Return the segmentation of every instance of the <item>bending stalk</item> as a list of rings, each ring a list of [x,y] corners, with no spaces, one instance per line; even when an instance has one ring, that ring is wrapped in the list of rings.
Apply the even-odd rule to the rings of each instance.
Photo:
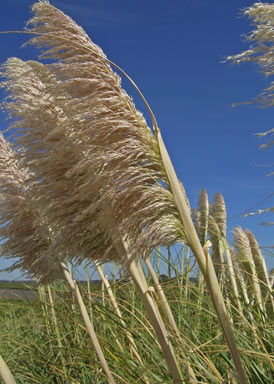
[[[1,355],[0,356],[0,375],[4,383],[5,384],[16,384],[15,380],[8,367],[3,359]]]
[[[64,274],[66,280],[70,288],[74,295],[77,302],[83,319],[88,333],[97,354],[99,358],[100,362],[108,380],[108,384],[115,384],[115,381],[111,372],[108,366],[101,348],[99,342],[92,324],[89,317],[81,295],[78,287],[75,282],[72,278],[65,264],[61,261],[60,265]]]
[[[153,292],[149,288],[142,270],[138,264],[138,261],[134,260],[128,264],[128,270],[133,280],[147,311],[150,321],[155,331],[163,353],[166,359],[174,384],[183,384],[183,377],[172,346],[163,322],[156,305],[153,296]]]
[[[108,280],[104,274],[102,269],[98,261],[94,260],[94,264],[105,286],[115,313],[119,319],[122,326],[126,329],[126,324],[123,318],[116,299],[113,293],[112,289]],[[126,336],[129,342],[131,351],[142,366],[144,364],[137,350],[137,348],[133,338],[129,331],[126,330]],[[146,376],[143,376],[144,380],[146,384],[150,384],[150,383]]]
[[[213,264],[210,256],[205,249],[204,252],[198,237],[183,193],[176,174],[162,138],[159,129],[156,129],[156,136],[158,140],[163,162],[168,176],[173,194],[184,226],[185,235],[188,243],[194,255],[205,278],[210,295],[221,325],[237,371],[239,382],[241,384],[247,384],[239,353],[235,342],[228,315]]]
[[[170,307],[163,290],[151,263],[149,259],[146,259],[145,262],[148,268],[148,270],[152,278],[157,293],[160,299],[160,302],[164,310],[171,328],[176,335],[177,338],[181,341],[182,341],[180,333],[178,329],[177,325]],[[186,360],[186,368],[189,378],[189,380],[190,384],[194,384],[198,381],[192,368],[190,363]],[[184,357],[186,358],[186,356],[184,352],[183,353]]]

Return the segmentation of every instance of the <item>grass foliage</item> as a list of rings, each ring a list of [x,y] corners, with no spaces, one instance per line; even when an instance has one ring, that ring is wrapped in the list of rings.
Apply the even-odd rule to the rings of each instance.
[[[106,58],[103,52],[72,19],[45,0],[41,0],[32,6],[34,14],[24,33],[34,35],[29,43],[40,49],[39,62],[10,58],[1,67],[1,87],[8,93],[1,106],[9,118],[9,142],[0,134],[0,232],[2,255],[16,260],[9,270],[20,269],[36,279],[39,300],[29,302],[3,299],[0,303],[0,374],[5,384],[24,383],[120,384],[124,383],[163,384],[203,383],[230,384],[269,384],[274,382],[273,330],[274,300],[272,294],[273,279],[268,275],[263,254],[253,233],[238,227],[234,229],[234,244],[229,244],[227,238],[226,208],[223,196],[217,192],[213,203],[209,203],[206,191],[201,191],[197,209],[191,210],[183,185],[177,177],[153,113],[136,85],[122,69]],[[138,91],[151,117],[153,129],[149,128],[144,118],[122,87],[120,78],[112,68],[120,71]],[[107,260],[123,270],[128,278],[108,281],[101,266]],[[87,281],[78,285],[73,279],[72,266],[86,262]],[[99,272],[102,282],[96,285],[89,280],[88,264]],[[167,270],[166,279],[159,275],[163,269]]]
[[[1,324],[0,339],[0,352],[13,374],[17,383],[106,383],[102,369],[85,330],[82,324],[82,320],[75,303],[65,283],[59,282],[50,284],[60,340],[59,346],[46,286],[42,289],[41,300],[33,302],[1,300],[0,307]],[[96,333],[104,352],[105,357],[117,383],[144,383],[144,373],[150,383],[169,383],[173,382],[142,304],[130,280],[110,281],[126,326],[123,326],[116,315],[106,293],[99,284],[91,284],[91,291],[88,293],[87,284],[81,283],[80,288],[85,302],[90,313]],[[195,278],[190,279],[185,266],[183,274],[178,273],[178,258],[181,253],[174,249],[170,258],[171,277],[162,282],[162,287],[170,305],[179,329],[181,341],[170,328],[169,333],[181,366],[185,367],[186,359],[191,365],[199,383],[236,383],[235,372],[231,358],[208,293],[205,287],[201,290]],[[273,331],[273,314],[267,317],[258,311],[257,305],[252,304],[253,294],[249,294],[251,304],[242,303],[243,316],[239,313],[229,285],[226,285],[226,300],[231,316],[236,342],[240,352],[248,382],[270,384],[274,380]],[[126,335],[129,330],[144,364],[139,363],[132,353]],[[185,382],[189,382],[187,371],[182,368]],[[160,307],[162,303],[156,298]],[[162,265],[166,260],[160,260]]]

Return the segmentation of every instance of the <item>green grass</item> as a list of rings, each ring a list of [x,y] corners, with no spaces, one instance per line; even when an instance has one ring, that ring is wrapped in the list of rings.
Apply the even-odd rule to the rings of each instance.
[[[10,289],[35,290],[37,289],[37,283],[34,281],[29,280],[23,281],[6,281],[2,280],[4,281],[0,281],[0,289]]]
[[[0,352],[7,363],[15,378],[17,383],[77,383],[82,384],[91,383],[106,384],[102,370],[82,324],[82,319],[67,287],[62,283],[56,283],[51,286],[54,297],[54,304],[62,348],[58,346],[55,330],[46,294],[43,301],[32,302],[0,300]],[[125,334],[125,330],[114,313],[105,292],[105,302],[102,301],[102,292],[99,285],[92,285],[92,304],[91,308],[93,323],[109,366],[115,377],[117,383],[144,383],[142,378],[145,373],[150,383],[172,384],[172,380],[149,323],[143,307],[130,282],[119,281],[113,284],[118,302],[126,324],[126,329],[131,332],[143,361],[143,367],[131,354]],[[186,382],[188,381],[185,369],[185,356],[182,352],[186,353],[200,383],[233,383],[232,378],[237,382],[234,367],[208,294],[204,295],[202,302],[203,308],[198,308],[199,290],[195,282],[189,282],[187,299],[180,295],[180,277],[163,282],[163,288],[170,304],[180,331],[183,344],[170,332],[170,337],[175,348]],[[257,312],[253,311],[256,326],[249,324],[247,315],[244,319],[237,315],[237,310],[232,307],[235,336],[250,384],[258,383],[271,384],[274,378],[271,361],[273,365],[273,318],[263,322]],[[79,284],[88,307],[86,284]],[[246,316],[251,308],[244,308]],[[183,292],[185,288],[185,279],[182,280]]]

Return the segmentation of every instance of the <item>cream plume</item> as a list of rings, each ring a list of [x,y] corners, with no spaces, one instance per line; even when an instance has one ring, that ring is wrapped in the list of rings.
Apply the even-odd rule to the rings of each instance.
[[[47,252],[50,242],[50,234],[46,227],[43,223],[41,217],[41,212],[33,207],[32,197],[28,187],[27,172],[22,169],[10,147],[2,135],[0,135],[0,236],[3,242],[1,246],[1,254],[12,259],[17,259],[9,269],[11,271],[18,268],[24,273],[27,271],[28,275],[32,277],[36,277],[41,283],[48,282],[60,277],[59,268],[53,257],[49,257]]]
[[[119,258],[109,240],[96,221],[96,211],[91,211],[90,207],[96,200],[96,192],[80,195],[78,186],[86,183],[86,176],[79,164],[86,157],[80,144],[75,142],[74,134],[65,104],[66,94],[62,94],[62,100],[56,100],[54,93],[59,84],[51,69],[35,61],[24,62],[16,57],[7,61],[3,67],[3,75],[7,78],[3,85],[10,93],[4,107],[17,119],[10,127],[13,133],[16,149],[21,152],[21,161],[30,170],[33,187],[33,191],[37,205],[42,206],[45,216],[50,224],[55,236],[55,240],[51,245],[51,253],[81,261],[83,255],[88,254],[90,258],[106,257],[107,249],[109,258]],[[78,178],[67,174],[75,167],[78,171]]]
[[[167,152],[154,116],[151,112],[155,136],[148,127],[141,113],[137,111],[131,99],[121,87],[119,76],[113,72],[104,54],[72,20],[47,2],[41,1],[33,5],[34,16],[29,23],[30,30],[36,36],[29,42],[44,49],[42,56],[55,60],[52,64],[47,64],[46,68],[58,80],[49,93],[53,100],[48,100],[53,106],[53,110],[39,105],[42,98],[38,97],[35,113],[28,113],[28,94],[22,95],[23,101],[18,102],[12,84],[8,90],[12,93],[14,104],[10,110],[15,112],[18,122],[25,130],[25,137],[15,137],[19,146],[25,141],[24,146],[28,159],[26,166],[30,168],[39,191],[52,185],[50,172],[55,173],[53,161],[51,170],[42,170],[41,155],[50,161],[50,154],[59,161],[60,154],[56,148],[61,148],[60,139],[69,142],[77,143],[79,153],[73,152],[76,157],[80,154],[81,160],[72,161],[68,156],[65,166],[70,163],[65,175],[72,180],[72,203],[77,199],[83,203],[78,212],[74,210],[76,206],[67,200],[68,205],[61,211],[56,203],[56,213],[52,212],[54,229],[60,237],[66,230],[65,225],[57,225],[57,219],[72,213],[70,225],[71,242],[75,240],[74,248],[76,253],[81,250],[86,253],[92,245],[91,239],[93,235],[94,223],[108,232],[113,243],[123,240],[127,247],[128,268],[142,296],[163,348],[175,382],[181,382],[181,375],[167,335],[159,325],[159,317],[156,309],[147,294],[147,287],[136,260],[139,255],[148,256],[153,249],[162,245],[169,246],[178,241],[183,241],[190,245],[208,285],[209,291],[220,321],[236,366],[240,383],[246,382],[224,302],[211,260],[201,246],[192,222],[184,191],[181,187]],[[41,143],[33,138],[37,136],[33,129],[40,133],[42,129],[52,129],[53,124],[59,130],[65,127],[69,135],[64,138],[58,137],[58,133],[46,138],[46,143]],[[53,202],[45,195],[45,204],[48,208]],[[27,120],[21,110],[22,106],[26,108]],[[82,223],[86,224],[85,233],[81,234]],[[43,172],[48,172],[47,177],[43,177]],[[38,122],[45,126],[40,129]]]
[[[184,239],[183,227],[179,217],[173,195],[170,190],[169,183],[162,161],[157,141],[140,113],[136,109],[131,99],[121,87],[119,76],[113,72],[101,49],[92,43],[84,31],[67,16],[46,2],[40,2],[33,5],[34,18],[30,20],[31,31],[41,34],[32,39],[31,43],[48,48],[42,55],[54,59],[58,59],[58,64],[49,65],[41,71],[54,72],[58,79],[54,86],[49,85],[51,95],[65,117],[60,128],[70,133],[70,140],[78,144],[78,159],[68,165],[66,176],[74,182],[73,196],[83,203],[70,221],[71,234],[64,237],[63,244],[68,239],[74,239],[74,244],[88,252],[88,241],[83,243],[83,236],[91,225],[91,221],[117,227],[118,236],[128,235],[128,240],[135,246],[130,249],[137,255],[148,256],[152,250],[162,245],[169,246]],[[35,130],[39,131],[52,129],[56,115],[56,111],[51,115],[45,108],[37,106],[35,114],[31,113],[26,117],[19,116],[19,123],[31,129],[25,137],[39,137]],[[48,174],[47,179],[42,179],[43,172],[37,157],[37,143],[31,142],[32,150],[29,143],[23,143],[22,139],[18,137],[18,143],[29,148],[29,159],[28,166],[32,167],[34,175],[41,178],[45,184],[53,176]],[[62,211],[64,221],[72,209],[71,197]],[[40,152],[45,158],[54,148],[46,149],[44,142]],[[59,144],[53,143],[52,147],[56,145],[55,156],[63,156]],[[51,204],[55,204],[55,220],[61,210],[53,199]],[[65,155],[65,164],[71,161],[71,156]],[[25,98],[23,101],[28,109],[29,99]],[[43,120],[43,128],[34,123]],[[71,144],[67,143],[65,152],[68,153]],[[85,230],[78,224],[85,221]],[[113,257],[110,251],[103,256]],[[96,197],[89,200],[91,192]],[[58,230],[62,231],[61,219]],[[66,227],[68,223],[63,223],[62,228]],[[54,173],[54,164],[50,167]],[[9,91],[14,92],[12,86]]]
[[[238,252],[237,254],[238,260],[240,263],[248,281],[253,290],[257,303],[261,311],[263,312],[261,292],[260,286],[257,273],[256,266],[253,259],[249,241],[248,237],[241,227],[237,227],[233,230],[235,246]]]
[[[206,190],[202,189],[199,196],[199,202],[200,220],[200,224],[201,238],[200,238],[202,246],[204,246],[207,240],[208,223],[209,207],[208,196]]]
[[[226,225],[227,227],[226,219],[227,221],[226,207],[223,196],[219,193],[217,193],[214,197],[214,204],[212,210],[212,214],[218,226],[221,233],[225,238],[226,236]]]

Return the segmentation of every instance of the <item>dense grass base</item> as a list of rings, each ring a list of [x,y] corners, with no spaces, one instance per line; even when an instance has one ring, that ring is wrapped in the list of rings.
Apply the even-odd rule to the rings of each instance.
[[[43,384],[56,383],[102,384],[106,382],[102,369],[86,333],[77,307],[64,283],[57,283],[51,286],[54,300],[54,308],[57,320],[57,329],[52,314],[52,308],[49,303],[46,289],[42,294],[42,300],[33,302],[0,300],[0,352],[7,363],[15,378],[17,383],[39,383]],[[86,284],[81,284],[81,290],[93,321],[94,326],[110,368],[113,373],[117,383],[144,383],[144,373],[151,383],[172,383],[167,367],[143,308],[131,283],[120,281],[112,285],[126,324],[126,329],[114,313],[106,294],[99,285],[93,285],[89,297]],[[182,278],[174,278],[163,283],[163,287],[179,327],[181,341],[170,332],[170,337],[174,346],[187,384],[188,378],[185,367],[186,359],[190,362],[200,383],[237,383],[233,365],[213,308],[206,291],[202,298],[197,282],[187,282]],[[274,380],[273,359],[273,319],[265,318],[253,309],[253,320],[249,320],[250,308],[244,308],[245,317],[241,318],[230,301],[230,310],[233,320],[234,331],[248,379],[249,384],[271,384]],[[127,329],[132,335],[143,361],[143,366],[132,355],[126,335]]]

